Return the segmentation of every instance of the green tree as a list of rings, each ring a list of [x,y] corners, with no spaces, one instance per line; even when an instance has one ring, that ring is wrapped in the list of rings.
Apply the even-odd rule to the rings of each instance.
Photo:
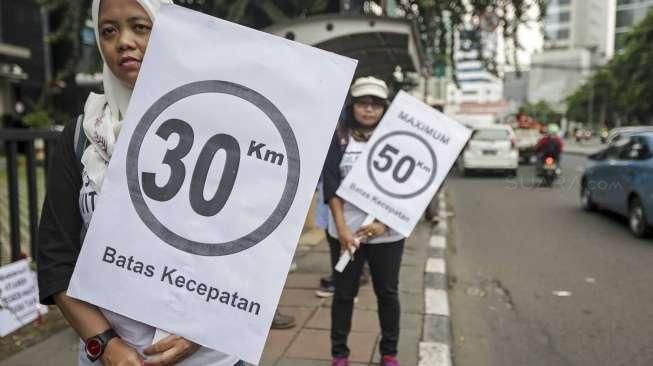
[[[177,2],[178,4],[218,17],[251,27],[259,29],[277,23],[284,22],[297,17],[302,17],[324,13],[333,8],[330,0],[283,0],[279,1],[265,0],[208,0],[200,4],[196,2],[183,0]]]
[[[536,103],[526,103],[519,107],[519,112],[527,115],[533,118],[541,124],[546,125],[553,123],[559,124],[561,117],[560,113],[556,112],[552,106],[545,101],[540,101]]]
[[[53,54],[53,74],[48,76],[49,78],[41,90],[41,94],[37,100],[27,100],[28,108],[28,113],[23,119],[24,125],[32,127],[44,127],[56,120],[62,120],[70,117],[60,113],[53,105],[53,98],[63,90],[74,75],[80,58],[82,45],[80,35],[82,29],[87,18],[87,13],[92,0],[29,0],[45,7],[49,14],[50,26],[50,32],[45,39],[51,47]]]
[[[592,77],[589,82],[581,86],[571,95],[567,99],[567,109],[566,116],[571,120],[576,121],[580,121],[602,125],[606,124],[612,126],[617,115],[615,110],[616,90],[617,81],[608,67],[603,67],[596,72]]]
[[[520,25],[533,20],[529,15],[534,7],[542,17],[545,12],[545,0],[397,0],[399,15],[415,21],[421,35],[421,41],[427,53],[428,61],[438,69],[454,65],[453,51],[456,47],[457,39],[455,35],[459,31],[467,28],[480,29],[484,19],[494,23],[506,40],[506,44],[512,45],[513,55],[512,60],[516,60],[516,53],[521,47],[517,39],[517,30]],[[51,15],[52,25],[52,32],[47,38],[55,50],[54,73],[52,82],[44,87],[41,105],[49,105],[49,100],[61,90],[76,72],[82,51],[82,36],[81,32],[90,16],[90,7],[93,0],[29,0],[45,5]],[[208,0],[202,1],[176,0],[177,4],[257,29],[296,18],[338,11],[341,1],[337,0]],[[481,50],[479,57],[489,71],[498,72],[494,54],[489,54]]]
[[[93,0],[27,0],[36,2],[45,7],[50,15],[51,30],[45,41],[50,43],[53,53],[53,70],[52,81],[43,87],[41,97],[31,108],[40,111],[45,111],[56,116],[57,112],[53,107],[52,99],[64,89],[73,79],[79,68],[83,52],[83,31],[90,16],[90,10]],[[178,4],[251,27],[260,28],[279,22],[287,21],[296,17],[313,15],[329,11],[330,0],[288,0],[282,1],[260,0],[207,0],[202,2],[182,0],[175,0]],[[90,62],[96,70],[90,70],[87,64],[84,72],[100,71],[99,55],[95,54],[96,62]],[[67,119],[62,116],[57,119]]]
[[[523,48],[518,39],[517,32],[520,26],[533,21],[541,21],[546,13],[546,0],[405,0],[398,2],[408,18],[415,19],[422,35],[422,42],[429,56],[436,65],[444,63],[455,66],[454,54],[453,50],[457,47],[456,35],[460,30],[472,28],[477,31],[493,31],[488,26],[495,26],[505,41],[507,56],[507,61],[513,63],[518,70],[517,53]],[[479,59],[485,66],[487,70],[495,74],[499,72],[495,53],[486,53],[487,45],[481,40],[480,45]],[[531,17],[533,11],[539,15],[535,18]]]
[[[606,122],[612,126],[617,120],[624,124],[653,124],[653,68],[653,14],[653,10],[647,14],[646,18],[632,29],[626,36],[624,47],[609,63],[597,70],[587,82],[579,87],[567,100],[568,109],[567,116],[574,120],[585,121],[591,112],[594,120],[602,123]]]

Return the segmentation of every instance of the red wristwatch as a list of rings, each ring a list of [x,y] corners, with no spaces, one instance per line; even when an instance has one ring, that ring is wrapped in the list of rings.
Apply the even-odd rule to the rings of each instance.
[[[100,358],[104,352],[106,347],[110,340],[119,336],[115,331],[115,330],[110,328],[104,332],[90,338],[85,342],[85,350],[87,358],[92,362],[94,362]]]

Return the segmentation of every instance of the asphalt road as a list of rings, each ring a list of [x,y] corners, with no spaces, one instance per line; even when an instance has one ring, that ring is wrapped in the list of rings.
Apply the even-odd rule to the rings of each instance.
[[[455,177],[449,180],[450,202],[455,213],[452,246],[448,259],[454,344],[454,359],[457,366],[529,366],[598,365],[615,366],[653,365],[653,239],[639,240],[630,235],[626,221],[607,213],[584,213],[579,207],[579,170],[586,160],[578,156],[564,156],[563,161],[563,177],[554,188],[538,187],[532,166],[522,167],[516,179],[497,176]]]

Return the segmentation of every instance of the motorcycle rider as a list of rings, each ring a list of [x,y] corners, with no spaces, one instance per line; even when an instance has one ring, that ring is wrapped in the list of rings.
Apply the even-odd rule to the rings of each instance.
[[[546,130],[546,134],[538,142],[535,147],[535,153],[538,158],[538,172],[541,172],[544,162],[547,157],[553,157],[560,167],[560,159],[563,148],[563,142],[559,135],[560,130],[558,125],[554,124],[549,124]]]

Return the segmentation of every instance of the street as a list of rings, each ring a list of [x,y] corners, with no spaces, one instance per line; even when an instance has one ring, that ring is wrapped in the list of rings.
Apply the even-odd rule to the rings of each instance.
[[[448,181],[448,189],[455,214],[448,260],[453,330],[453,357],[457,366],[506,365],[651,365],[653,361],[653,315],[651,283],[653,276],[653,240],[636,240],[630,233],[625,220],[610,214],[583,212],[579,206],[580,169],[585,163],[585,157],[566,154],[563,159],[563,175],[553,188],[538,187],[533,166],[521,166],[516,179],[499,176],[454,177]]]

